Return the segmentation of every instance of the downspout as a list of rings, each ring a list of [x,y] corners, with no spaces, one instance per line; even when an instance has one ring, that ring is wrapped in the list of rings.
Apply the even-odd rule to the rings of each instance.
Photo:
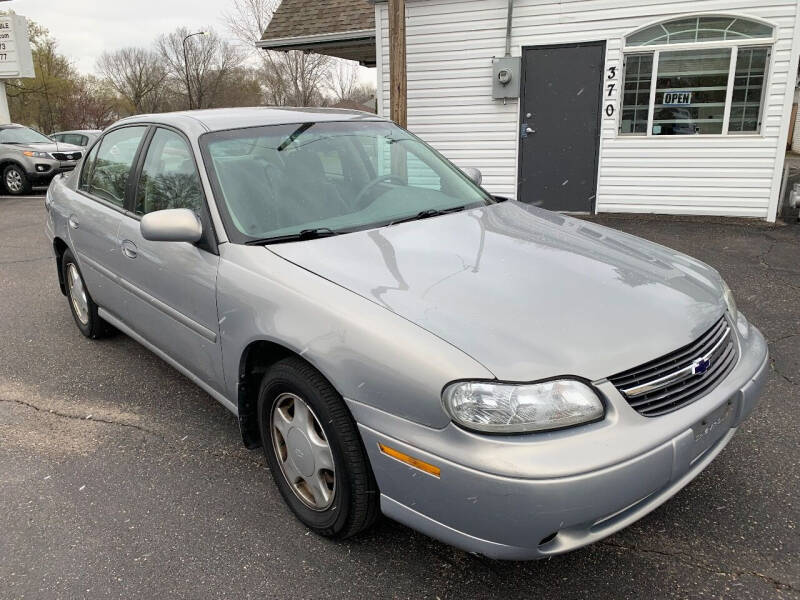
[[[506,38],[505,57],[511,57],[512,31],[513,12],[514,0],[508,0],[507,21],[506,34]]]

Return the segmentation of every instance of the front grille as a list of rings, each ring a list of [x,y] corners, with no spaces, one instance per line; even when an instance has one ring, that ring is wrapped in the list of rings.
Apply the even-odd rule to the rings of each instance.
[[[693,402],[709,392],[731,371],[736,361],[737,353],[733,331],[727,318],[723,317],[695,341],[669,354],[640,366],[608,378],[635,410],[644,416],[655,417],[674,411]]]
[[[53,152],[52,155],[56,160],[62,161],[66,161],[77,160],[81,158],[81,152],[68,153],[58,152]]]

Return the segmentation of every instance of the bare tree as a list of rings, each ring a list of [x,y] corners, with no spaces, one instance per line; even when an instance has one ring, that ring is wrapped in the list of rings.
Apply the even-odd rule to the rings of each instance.
[[[223,21],[230,32],[240,43],[247,54],[264,59],[264,53],[256,47],[256,43],[262,36],[272,18],[279,3],[278,0],[232,0],[233,9],[223,13]]]
[[[186,61],[184,57],[184,38],[191,32],[183,26],[170,33],[160,36],[157,41],[157,47],[172,81],[173,86],[185,89],[187,104],[190,92],[196,108],[204,108],[216,106],[220,92],[226,80],[242,61],[241,53],[231,44],[224,40],[214,30],[206,29],[205,35],[193,37],[186,41],[187,50]]]
[[[167,77],[167,71],[160,56],[155,52],[141,48],[129,47],[110,52],[104,52],[97,61],[97,69],[106,79],[118,94],[129,102],[134,113],[156,112],[161,109],[165,81]]]
[[[353,99],[355,93],[359,86],[358,77],[358,64],[352,61],[339,59],[335,62],[330,71],[330,76],[327,81],[326,88],[332,95],[335,102],[340,102]]]
[[[123,103],[127,104],[128,100],[120,96],[107,80],[103,80],[91,75],[87,75],[75,80],[69,103],[63,109],[61,113],[62,127],[68,129],[104,129],[120,117],[120,111]]]
[[[233,0],[233,8],[223,16],[229,31],[247,49],[251,56],[260,58],[265,100],[267,104],[305,106],[326,104],[323,88],[333,59],[328,56],[298,51],[285,52],[258,50],[255,45],[261,38],[273,16],[278,3],[276,0]]]

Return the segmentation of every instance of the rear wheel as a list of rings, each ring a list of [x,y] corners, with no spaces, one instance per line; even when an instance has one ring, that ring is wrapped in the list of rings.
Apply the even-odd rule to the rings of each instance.
[[[378,490],[355,423],[341,397],[319,372],[300,358],[292,357],[280,361],[271,367],[264,377],[259,394],[259,424],[264,450],[275,482],[284,499],[301,522],[320,535],[342,539],[356,534],[370,526],[378,514]]]
[[[12,164],[7,166],[3,172],[3,180],[6,191],[12,195],[21,195],[29,193],[31,188],[27,175],[23,169],[17,165]]]
[[[98,315],[98,308],[92,299],[86,287],[78,265],[71,251],[67,249],[63,255],[61,264],[69,306],[77,326],[86,337],[93,339],[105,337],[114,329]]]

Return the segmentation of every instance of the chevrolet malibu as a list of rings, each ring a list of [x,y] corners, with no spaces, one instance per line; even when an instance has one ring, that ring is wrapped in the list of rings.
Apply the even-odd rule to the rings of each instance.
[[[489,194],[475,169],[460,171],[422,141],[387,120],[350,110],[225,109],[126,118],[105,131],[73,173],[58,177],[47,191],[47,229],[55,255],[59,282],[80,332],[93,339],[120,329],[172,365],[237,416],[245,445],[263,448],[277,488],[300,521],[319,534],[342,539],[366,529],[380,513],[454,546],[494,558],[531,559],[565,552],[606,537],[651,512],[691,481],[720,453],[755,406],[768,369],[766,340],[737,308],[730,291],[716,270],[686,255],[604,227]]]

